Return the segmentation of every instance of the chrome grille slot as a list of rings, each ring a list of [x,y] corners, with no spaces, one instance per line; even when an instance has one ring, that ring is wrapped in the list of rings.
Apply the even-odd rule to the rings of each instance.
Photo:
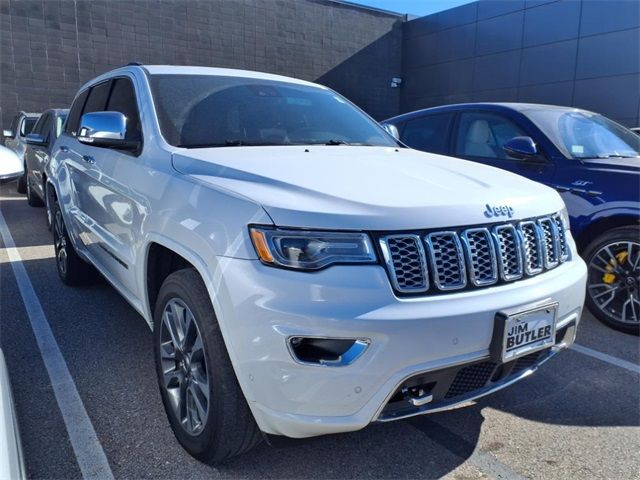
[[[428,275],[424,250],[419,236],[415,235],[391,235],[380,238],[380,243],[391,278],[394,287],[397,291],[406,293],[426,291],[429,287]]]
[[[559,243],[558,239],[559,237],[557,225],[551,218],[546,217],[538,220],[538,224],[541,229],[542,239],[542,246],[544,262],[547,269],[553,268],[559,264]]]
[[[461,243],[456,232],[437,232],[428,234],[425,238],[428,249],[429,256],[433,270],[433,280],[438,289],[445,291],[463,288],[466,286],[466,271]]]
[[[379,237],[379,242],[392,285],[395,291],[401,294],[418,294],[457,291],[468,287],[475,288],[513,281],[539,274],[555,267],[569,258],[570,254],[562,218],[558,214],[549,216],[490,226],[431,232],[414,232],[399,234],[389,234]]]
[[[555,215],[553,218],[556,224],[558,231],[559,252],[560,256],[560,261],[563,262],[567,260],[569,255],[567,243],[566,244],[565,228],[566,228],[562,219],[560,215]]]
[[[500,270],[501,277],[507,281],[515,280],[521,278],[523,274],[522,250],[520,240],[513,225],[502,225],[494,227],[494,236],[497,243],[498,255],[498,263]]]
[[[477,228],[464,230],[461,235],[464,244],[469,270],[469,275],[471,282],[476,286],[481,286],[490,285],[496,283],[498,279],[498,270],[495,251],[495,247],[488,229],[484,228]]]
[[[524,221],[519,224],[518,228],[522,238],[524,255],[524,262],[525,272],[529,275],[534,275],[539,273],[543,270],[544,266],[541,242],[541,236],[539,230],[534,221]]]

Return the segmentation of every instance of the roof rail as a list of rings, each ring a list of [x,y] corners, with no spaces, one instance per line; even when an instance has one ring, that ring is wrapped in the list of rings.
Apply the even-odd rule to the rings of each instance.
[[[136,61],[132,61],[127,64],[127,66],[142,66],[144,65],[140,62]]]

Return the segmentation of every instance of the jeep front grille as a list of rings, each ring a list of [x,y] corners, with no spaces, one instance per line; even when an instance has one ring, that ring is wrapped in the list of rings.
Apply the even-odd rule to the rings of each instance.
[[[464,229],[454,229],[433,232],[384,235],[379,240],[389,275],[395,291],[401,294],[410,294],[454,291],[470,287],[482,287],[532,276],[553,268],[567,260],[569,253],[563,224],[559,214],[520,222]]]

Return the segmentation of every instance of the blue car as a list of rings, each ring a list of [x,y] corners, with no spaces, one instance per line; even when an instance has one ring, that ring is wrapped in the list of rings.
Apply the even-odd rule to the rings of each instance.
[[[586,300],[589,308],[598,319],[611,327],[630,333],[640,334],[640,136],[601,115],[575,108],[530,104],[506,103],[479,103],[443,106],[412,112],[386,120],[384,126],[409,147],[433,153],[462,158],[508,170],[547,185],[560,192],[568,208],[572,231],[579,249],[589,268]]]

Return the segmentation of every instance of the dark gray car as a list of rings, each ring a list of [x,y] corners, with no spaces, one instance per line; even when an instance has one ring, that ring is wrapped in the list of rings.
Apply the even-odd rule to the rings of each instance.
[[[26,191],[29,205],[34,207],[43,206],[46,202],[45,188],[46,180],[45,167],[50,158],[55,141],[61,133],[68,114],[69,109],[49,109],[44,112],[34,127],[31,133],[26,136],[27,147],[24,155],[25,163]]]

